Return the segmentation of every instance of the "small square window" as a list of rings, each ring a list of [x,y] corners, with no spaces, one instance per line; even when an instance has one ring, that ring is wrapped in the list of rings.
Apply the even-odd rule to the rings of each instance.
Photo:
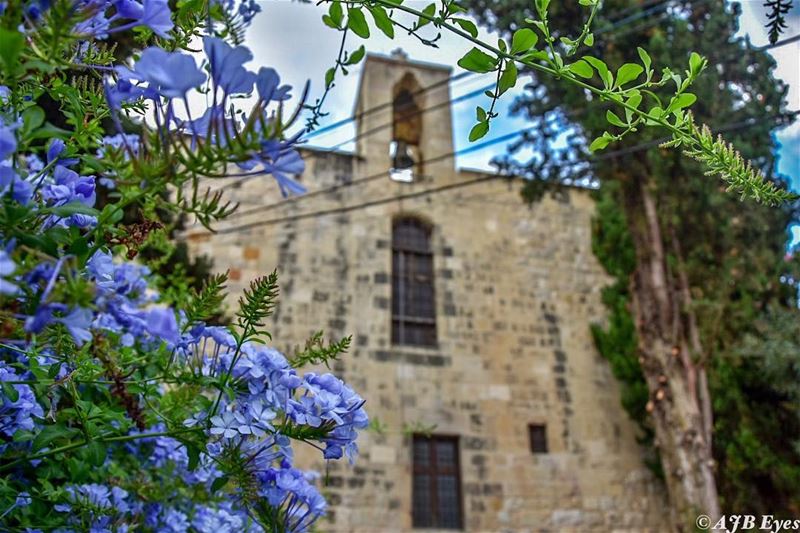
[[[546,425],[542,424],[529,424],[529,435],[531,452],[535,454],[544,454],[548,453],[546,429]]]

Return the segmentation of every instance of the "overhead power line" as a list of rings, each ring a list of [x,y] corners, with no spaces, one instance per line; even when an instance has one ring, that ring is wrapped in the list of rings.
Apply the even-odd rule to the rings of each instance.
[[[308,133],[304,138],[309,139],[339,128],[367,116],[387,109],[392,106],[392,102],[388,101],[358,113],[352,116],[338,121],[320,128]],[[632,22],[666,8],[677,0],[655,0],[645,3],[644,7],[650,4],[657,4],[633,16],[613,21],[610,26],[597,30],[595,35],[611,32]],[[411,94],[417,96],[471,76],[477,75],[473,72],[462,72],[419,89]],[[626,8],[613,13],[609,17],[614,18],[628,12],[632,8]],[[711,0],[700,0],[701,4]]]
[[[309,133],[303,138],[308,139],[343,126],[354,121],[391,107],[394,102],[388,101],[363,111],[355,115]],[[313,152],[310,157],[316,158],[328,153],[333,153],[343,146],[374,134],[385,129],[392,127],[393,123],[388,122],[357,134],[346,140],[329,147]],[[610,26],[594,33],[598,34],[613,31],[658,10],[664,9],[677,0],[662,0],[654,6],[632,17],[616,21]],[[411,116],[417,116],[440,108],[445,106],[475,97],[494,87],[494,82],[482,88],[447,101],[438,103],[414,112]],[[463,72],[419,89],[412,94],[416,96],[477,74],[472,72]],[[223,184],[213,189],[214,192],[223,190],[262,174],[252,173],[233,182]],[[699,0],[699,3],[705,3],[711,0]],[[650,26],[649,23],[639,28]],[[620,11],[626,12],[627,8]]]
[[[507,179],[516,177],[497,174],[491,174],[470,180],[446,184],[441,186],[376,199],[349,205],[272,218],[220,229],[214,233],[219,234],[229,234],[256,228],[322,216],[345,213],[397,201],[420,197],[461,188],[496,179]],[[556,167],[567,168],[585,164],[593,164],[597,162],[646,150],[659,145],[671,139],[671,137],[664,137],[659,139],[604,153],[587,161],[577,161],[565,164],[555,165]],[[755,123],[756,119],[747,120],[723,125],[716,129],[719,133],[736,130],[751,126]],[[522,135],[530,129],[501,137],[488,142],[498,142]],[[361,182],[388,175],[389,171],[360,179]],[[436,158],[454,157],[458,152],[454,152]],[[483,148],[477,145],[467,148],[470,150]]]

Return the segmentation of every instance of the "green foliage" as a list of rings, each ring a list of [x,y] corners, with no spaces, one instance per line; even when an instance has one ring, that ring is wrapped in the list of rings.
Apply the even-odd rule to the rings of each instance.
[[[189,327],[193,324],[200,321],[206,321],[221,314],[222,308],[221,307],[225,297],[226,283],[228,279],[228,273],[212,275],[199,292],[194,290],[190,301],[185,309],[187,324],[185,327]]]
[[[237,336],[239,345],[248,340],[264,341],[257,338],[263,336],[271,339],[270,333],[264,329],[265,324],[264,320],[271,315],[277,302],[278,292],[277,271],[273,271],[271,274],[257,278],[251,282],[249,288],[243,290],[243,295],[239,300],[239,309],[236,313],[238,332],[233,334]]]
[[[463,7],[450,0],[430,4],[420,11],[395,0],[362,0],[348,3],[347,26],[343,26],[341,0],[327,0],[330,4],[329,12],[322,17],[326,25],[342,30],[342,46],[335,65],[326,73],[326,92],[332,86],[338,69],[343,66],[344,44],[348,29],[363,39],[370,36],[369,25],[363,11],[371,11],[377,28],[391,38],[393,26],[406,30],[425,44],[434,46],[441,36],[440,28],[454,33],[475,44],[458,62],[463,69],[477,73],[497,72],[496,90],[487,92],[492,104],[484,117],[479,116],[469,135],[470,141],[478,140],[489,132],[491,120],[496,117],[495,104],[502,94],[516,86],[521,67],[589,92],[601,101],[610,103],[619,110],[609,113],[608,125],[615,127],[599,134],[589,145],[590,152],[598,151],[643,128],[656,127],[666,131],[672,139],[664,145],[670,147],[683,146],[687,154],[707,165],[709,174],[720,175],[730,186],[731,190],[757,202],[773,205],[796,199],[796,195],[770,183],[759,169],[747,163],[728,141],[711,136],[707,127],[695,125],[692,115],[684,110],[696,102],[695,94],[688,92],[707,65],[707,59],[693,51],[688,56],[688,66],[682,74],[666,66],[656,75],[650,54],[638,46],[638,62],[623,63],[614,74],[603,59],[586,54],[569,63],[565,59],[575,56],[582,47],[593,47],[595,42],[592,25],[598,15],[601,3],[597,0],[580,0],[576,5],[589,11],[579,35],[573,38],[563,35],[556,39],[550,15],[550,1],[537,0],[534,5],[537,18],[524,17],[524,22],[533,28],[519,28],[513,34],[510,43],[500,38],[496,47],[479,39],[475,28],[456,15],[464,11]],[[420,29],[431,24],[437,33],[431,37],[423,36]],[[401,13],[417,18],[413,24],[403,23]],[[316,125],[318,104],[313,118],[309,123],[310,128]],[[592,69],[597,72],[597,83]],[[618,119],[623,114],[627,120]]]
[[[314,365],[323,364],[329,368],[329,362],[335,360],[349,349],[352,340],[352,336],[345,337],[335,342],[331,340],[326,347],[322,337],[324,332],[320,331],[313,334],[307,341],[303,351],[296,351],[295,356],[289,359],[290,365],[295,368],[299,368],[308,365]]]
[[[652,64],[689,64],[684,74],[666,76],[677,92],[647,115],[678,117],[698,130],[692,137],[704,144],[702,165],[657,146],[665,140],[644,129],[643,142],[622,138],[620,153],[606,159],[586,155],[584,148],[590,140],[608,146],[616,137],[607,127],[627,128],[637,116],[587,98],[585,91],[534,73],[536,88],[524,94],[514,107],[542,126],[529,136],[540,157],[519,163],[509,156],[498,161],[503,171],[532,178],[525,191],[530,201],[549,191],[559,191],[564,181],[591,177],[600,181],[593,239],[594,254],[616,281],[602,293],[608,314],[606,325],[592,328],[597,345],[620,381],[623,404],[647,437],[650,424],[646,410],[647,394],[639,366],[634,324],[629,308],[637,248],[630,231],[643,217],[635,192],[645,177],[656,202],[670,277],[684,271],[690,286],[690,309],[697,318],[703,353],[694,355],[707,365],[714,415],[714,455],[721,502],[726,512],[796,515],[799,488],[797,441],[800,437],[796,399],[798,349],[793,345],[798,321],[795,289],[779,279],[797,279],[797,261],[784,262],[787,225],[798,218],[795,206],[785,203],[773,209],[738,200],[702,175],[716,166],[715,159],[726,157],[725,168],[738,167],[734,177],[750,171],[730,150],[696,123],[707,122],[710,130],[725,132],[728,141],[770,179],[763,182],[725,178],[727,186],[740,193],[748,186],[747,196],[780,197],[785,193],[779,186],[761,196],[762,188],[780,184],[782,177],[774,175],[775,145],[771,133],[785,114],[785,85],[773,77],[774,60],[736,40],[737,23],[734,8],[719,4],[696,6],[681,2],[680,15],[637,27],[615,29],[600,13],[597,26],[606,30],[596,41],[592,52],[569,66],[576,75],[592,75],[610,87],[639,70],[623,66],[632,63],[643,68],[636,81],[627,82],[624,88],[656,76]],[[464,4],[479,15],[492,9],[492,28],[511,35],[530,11],[526,0],[508,0],[500,5],[486,0],[469,0]],[[567,27],[582,11],[573,3],[550,7],[552,24]],[[604,11],[628,10],[629,16],[638,16],[644,10],[631,0],[607,1]],[[567,124],[578,132],[566,148],[551,146],[550,141]],[[704,69],[703,53],[711,66],[693,80],[692,91],[678,91],[692,75]],[[573,165],[566,173],[562,161],[585,160],[586,166]],[[680,145],[694,156],[699,156],[690,143]],[[643,99],[629,99],[630,107],[641,107]]]
[[[648,450],[647,463],[656,474],[663,475],[657,453],[653,446],[654,430],[646,409],[650,394],[640,366],[635,323],[629,309],[631,298],[629,290],[630,277],[634,272],[636,264],[635,250],[629,234],[627,218],[618,203],[619,187],[612,183],[602,188],[595,196],[597,202],[592,234],[592,248],[595,255],[606,270],[614,278],[614,282],[603,289],[602,299],[607,311],[607,321],[605,325],[593,324],[591,330],[595,343],[601,355],[607,359],[614,375],[620,383],[622,404],[628,415],[638,424],[640,431],[639,440]]]

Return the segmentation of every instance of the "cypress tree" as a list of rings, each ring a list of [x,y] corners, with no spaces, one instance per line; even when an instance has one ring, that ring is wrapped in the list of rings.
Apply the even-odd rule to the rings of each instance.
[[[498,161],[501,169],[531,178],[524,192],[529,201],[560,189],[562,183],[592,176],[600,183],[594,245],[596,256],[617,281],[603,293],[609,321],[593,328],[596,343],[622,384],[623,404],[642,429],[642,441],[652,443],[652,462],[666,483],[676,530],[692,531],[697,514],[719,516],[722,511],[796,515],[800,490],[800,459],[796,444],[799,434],[796,390],[786,385],[797,378],[799,353],[772,353],[791,346],[786,328],[798,320],[795,289],[780,280],[790,278],[797,265],[784,259],[788,224],[796,218],[796,206],[764,207],[732,197],[696,163],[674,150],[661,149],[653,133],[643,132],[609,149],[629,149],[625,154],[593,161],[585,147],[606,129],[605,106],[560,82],[534,76],[513,109],[541,126],[516,147],[534,146],[538,153],[529,161],[516,161],[512,154]],[[774,59],[737,36],[739,6],[718,2],[608,0],[597,23],[592,53],[614,68],[639,60],[637,47],[645,48],[657,66],[683,66],[693,50],[709,58],[709,66],[694,87],[696,118],[718,131],[776,181],[774,129],[794,119],[786,108],[786,85],[773,77]],[[532,9],[529,0],[468,0],[463,2],[484,24],[506,35],[523,26]],[[553,26],[572,32],[586,12],[574,1],[551,6]]]

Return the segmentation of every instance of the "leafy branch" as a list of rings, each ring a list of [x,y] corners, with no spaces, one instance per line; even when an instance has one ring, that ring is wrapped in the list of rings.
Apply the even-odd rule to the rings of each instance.
[[[363,8],[371,10],[377,6],[406,13],[418,18],[411,30],[415,32],[429,24],[435,28],[442,28],[475,44],[457,63],[472,73],[497,73],[495,90],[486,94],[492,99],[490,109],[477,108],[477,122],[470,132],[470,141],[477,140],[488,133],[491,120],[496,117],[493,106],[501,95],[516,85],[519,65],[577,86],[603,101],[610,102],[621,112],[609,110],[606,116],[610,129],[590,144],[590,151],[600,150],[643,127],[656,127],[666,129],[673,136],[668,146],[683,146],[686,153],[708,165],[710,173],[720,175],[730,188],[756,201],[772,205],[796,199],[797,195],[776,186],[759,171],[744,162],[732,146],[722,139],[703,134],[704,128],[696,125],[687,110],[697,98],[688,90],[707,65],[707,59],[693,52],[683,75],[665,67],[658,76],[646,51],[639,48],[640,63],[625,63],[615,73],[600,59],[586,54],[568,62],[582,44],[591,45],[595,42],[590,26],[600,7],[600,0],[579,0],[580,4],[591,9],[580,34],[575,38],[563,37],[557,42],[551,33],[548,16],[550,0],[535,0],[535,9],[538,19],[525,19],[538,33],[530,28],[521,28],[514,32],[510,43],[500,38],[496,47],[478,38],[477,27],[454,15],[464,11],[460,6],[444,0],[437,14],[434,3],[419,11],[403,4],[401,0],[353,0],[347,2],[349,15]],[[662,88],[673,82],[676,90],[670,95],[664,97]],[[396,24],[391,13],[388,20]],[[328,0],[336,5],[341,0]]]
[[[778,40],[781,34],[788,26],[786,22],[785,16],[791,9],[793,4],[792,0],[766,0],[763,6],[770,10],[767,15],[768,19],[766,26],[769,36],[769,42],[774,45]]]
[[[312,335],[306,342],[304,351],[296,351],[294,357],[289,360],[290,365],[295,368],[299,368],[311,364],[313,365],[322,364],[329,368],[329,361],[337,359],[339,355],[346,352],[349,348],[352,340],[352,336],[345,337],[336,342],[332,341],[326,346],[322,338],[323,332],[319,331]]]

